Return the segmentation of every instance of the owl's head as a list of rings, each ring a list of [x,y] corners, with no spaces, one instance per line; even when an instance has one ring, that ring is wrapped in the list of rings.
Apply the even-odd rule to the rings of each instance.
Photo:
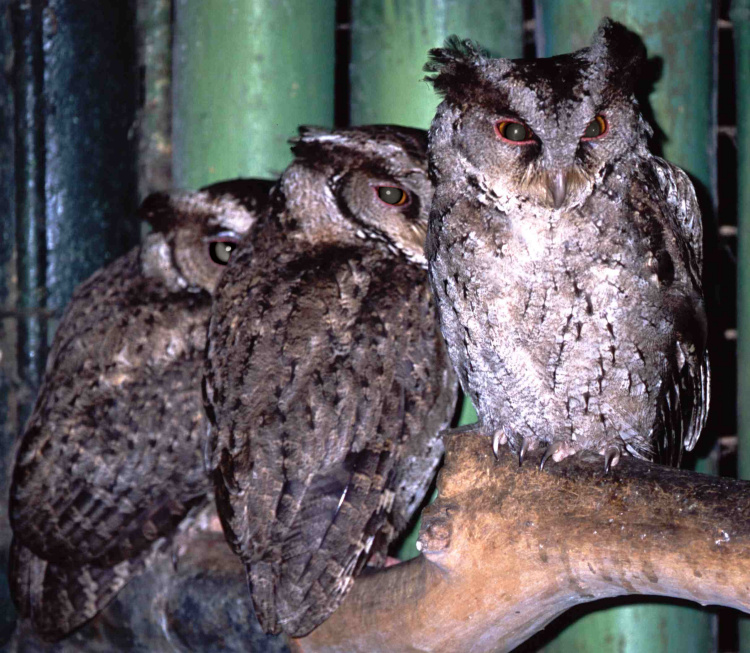
[[[185,290],[213,292],[233,250],[245,234],[247,234],[266,205],[273,182],[259,179],[236,179],[210,185],[198,191],[155,193],[146,198],[139,209],[140,217],[150,223],[154,230],[144,242],[141,258],[144,274],[161,278],[172,291]]]
[[[534,60],[491,59],[471,42],[450,38],[445,48],[432,50],[425,70],[436,74],[428,79],[444,98],[433,121],[430,134],[431,170],[438,180],[462,178],[498,200],[525,202],[553,209],[569,208],[583,202],[596,182],[619,159],[632,153],[645,154],[650,128],[642,118],[633,90],[646,53],[639,38],[621,25],[604,18],[590,46],[570,54]]]
[[[427,174],[426,147],[426,131],[390,125],[374,125],[335,130],[307,127],[300,128],[300,136],[293,141],[294,162],[286,169],[279,182],[277,192],[284,202],[283,218],[290,237],[307,239],[315,243],[333,242],[355,244],[367,241],[379,243],[421,265],[426,265],[423,249],[433,190]]]

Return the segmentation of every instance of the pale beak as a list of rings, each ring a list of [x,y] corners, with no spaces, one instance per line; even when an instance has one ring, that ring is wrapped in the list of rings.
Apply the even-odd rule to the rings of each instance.
[[[547,188],[555,209],[559,209],[562,205],[566,196],[568,185],[568,176],[565,170],[560,169],[548,174],[547,179]]]

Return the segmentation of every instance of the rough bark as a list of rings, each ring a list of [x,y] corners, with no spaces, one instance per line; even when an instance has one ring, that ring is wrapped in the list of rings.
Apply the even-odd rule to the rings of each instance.
[[[471,432],[447,437],[446,463],[437,482],[441,496],[425,512],[420,540],[423,554],[415,560],[360,577],[339,610],[310,636],[292,642],[292,649],[303,653],[329,652],[510,651],[571,606],[592,600],[626,594],[662,595],[750,610],[750,483],[671,469],[624,457],[607,477],[601,456],[577,455],[539,471],[540,454],[532,453],[522,467],[504,448],[496,461],[487,438]],[[168,557],[149,575],[134,580],[99,618],[73,636],[75,648],[16,642],[16,651],[119,650],[126,641],[131,650],[203,651],[209,642],[213,651],[268,650],[283,643],[260,639],[255,620],[247,616],[252,610],[241,565],[221,540],[192,538],[190,548],[177,547],[174,560]]]
[[[496,462],[487,439],[473,432],[448,438],[445,464],[438,481],[440,497],[425,513],[420,539],[423,555],[413,561],[359,580],[339,611],[311,635],[293,644],[300,652],[455,651],[471,645],[471,652],[509,651],[575,604],[625,594],[647,594],[674,597],[750,611],[750,483],[671,469],[624,457],[607,477],[601,456],[578,455],[539,470],[540,454],[530,457],[523,467],[504,449]]]

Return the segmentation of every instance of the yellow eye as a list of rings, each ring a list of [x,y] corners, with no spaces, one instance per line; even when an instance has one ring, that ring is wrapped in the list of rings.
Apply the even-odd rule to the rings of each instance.
[[[391,206],[402,206],[406,205],[409,199],[408,193],[401,188],[388,186],[379,186],[376,190],[378,199]]]
[[[498,136],[504,140],[516,144],[525,144],[533,142],[531,139],[533,134],[527,126],[519,122],[507,120],[497,122],[495,126],[495,130]]]
[[[219,240],[210,242],[209,247],[209,253],[213,262],[219,265],[226,265],[230,260],[232,252],[236,247],[236,243],[232,241],[217,241]]]
[[[607,124],[603,116],[597,115],[587,126],[583,135],[583,140],[588,140],[600,137],[607,131]]]

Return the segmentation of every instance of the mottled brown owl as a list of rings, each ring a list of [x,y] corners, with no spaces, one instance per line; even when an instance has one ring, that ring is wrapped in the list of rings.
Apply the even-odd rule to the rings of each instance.
[[[296,157],[274,190],[265,227],[237,249],[217,289],[211,318],[205,375],[206,409],[212,424],[210,445],[217,506],[228,541],[244,562],[258,618],[266,631],[302,636],[324,621],[340,602],[371,552],[380,551],[406,524],[423,499],[444,449],[439,435],[452,416],[457,388],[440,335],[428,284],[423,245],[432,190],[426,171],[426,133],[387,125],[333,131],[303,129],[293,149]]]
[[[506,441],[522,460],[525,450],[546,446],[545,458],[557,460],[583,449],[605,454],[606,470],[624,453],[677,465],[684,449],[692,450],[704,425],[709,401],[705,314],[701,288],[702,225],[693,185],[682,170],[650,153],[646,142],[651,132],[632,93],[645,54],[640,40],[622,26],[605,18],[591,46],[571,54],[536,60],[491,59],[470,42],[453,39],[445,49],[433,50],[426,70],[437,74],[430,79],[444,97],[431,126],[429,153],[435,189],[426,248],[431,279],[449,352],[464,389],[471,395],[485,433],[493,437],[495,447]]]
[[[14,535],[10,579],[14,599],[22,615],[31,619],[40,635],[57,640],[95,615],[144,564],[162,539],[173,534],[192,508],[204,504],[210,488],[203,459],[203,437],[207,426],[203,412],[200,382],[212,293],[233,246],[250,228],[266,202],[271,183],[258,180],[238,180],[212,185],[200,192],[150,195],[140,212],[155,228],[143,244],[96,273],[77,288],[55,334],[41,390],[17,451],[10,496],[10,517]]]

